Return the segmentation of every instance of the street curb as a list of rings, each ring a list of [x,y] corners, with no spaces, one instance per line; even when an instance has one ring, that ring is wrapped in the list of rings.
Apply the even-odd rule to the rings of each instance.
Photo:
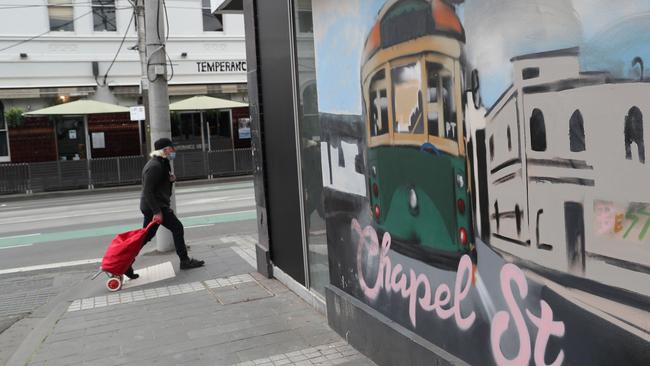
[[[92,189],[85,189],[45,192],[41,192],[30,194],[24,194],[4,195],[0,196],[0,202],[13,202],[38,199],[55,198],[71,196],[80,196],[95,195],[109,193],[132,192],[140,191],[141,184],[98,188]],[[252,180],[252,175],[245,175],[241,176],[224,177],[209,179],[202,179],[183,181],[178,181],[175,187],[187,187],[228,182],[244,182]]]

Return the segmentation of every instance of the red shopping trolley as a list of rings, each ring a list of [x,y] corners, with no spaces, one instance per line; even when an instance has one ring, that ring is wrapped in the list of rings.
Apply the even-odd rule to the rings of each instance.
[[[96,278],[99,274],[104,273],[109,277],[106,282],[106,286],[109,291],[114,292],[120,290],[123,284],[124,275],[130,266],[133,264],[143,245],[146,234],[154,225],[159,224],[158,220],[154,219],[144,228],[130,231],[119,234],[111,241],[103,257],[100,269],[92,278]]]

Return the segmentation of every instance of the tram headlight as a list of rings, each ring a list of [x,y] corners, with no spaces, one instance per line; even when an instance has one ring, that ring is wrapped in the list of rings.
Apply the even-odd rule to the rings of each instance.
[[[464,180],[463,176],[459,174],[457,174],[456,177],[456,181],[458,188],[464,188],[465,183]]]
[[[462,227],[459,230],[459,238],[460,244],[464,247],[466,247],[468,244],[468,234],[466,229]]]
[[[375,177],[377,176],[377,170],[376,166],[373,165],[371,168],[371,172],[374,178]]]
[[[416,210],[418,206],[418,200],[417,195],[414,189],[412,187],[409,191],[408,198],[408,203],[411,210]]]

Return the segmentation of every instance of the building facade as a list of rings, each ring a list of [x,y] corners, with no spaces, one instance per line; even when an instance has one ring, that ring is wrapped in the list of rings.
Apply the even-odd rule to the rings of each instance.
[[[140,105],[142,65],[137,46],[137,22],[131,1],[123,0],[80,1],[74,0],[31,0],[18,3],[0,0],[0,108],[4,113],[14,108],[29,111],[72,100],[86,98],[126,106]],[[166,11],[168,24],[167,52],[169,56],[168,70],[170,102],[198,95],[208,95],[239,101],[247,100],[245,44],[243,16],[235,14],[212,14],[221,0],[169,0],[160,11]],[[16,160],[12,158],[12,123],[3,120],[0,126],[0,162],[39,161],[37,156],[25,158],[24,153],[17,152]],[[198,134],[194,127],[197,115],[183,113],[177,117],[186,126],[178,135]],[[111,116],[115,126],[124,124],[124,132],[131,130],[137,140],[138,126],[130,121],[127,115]],[[31,134],[36,138],[45,138],[43,126],[25,129],[26,125],[15,129],[16,134],[23,136]],[[51,125],[52,130],[64,127]]]

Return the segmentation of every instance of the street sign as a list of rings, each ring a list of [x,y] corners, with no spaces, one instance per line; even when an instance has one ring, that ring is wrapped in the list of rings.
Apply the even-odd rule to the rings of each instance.
[[[145,107],[143,106],[132,106],[134,107],[130,107],[130,120],[134,121],[138,121],[145,120]]]

